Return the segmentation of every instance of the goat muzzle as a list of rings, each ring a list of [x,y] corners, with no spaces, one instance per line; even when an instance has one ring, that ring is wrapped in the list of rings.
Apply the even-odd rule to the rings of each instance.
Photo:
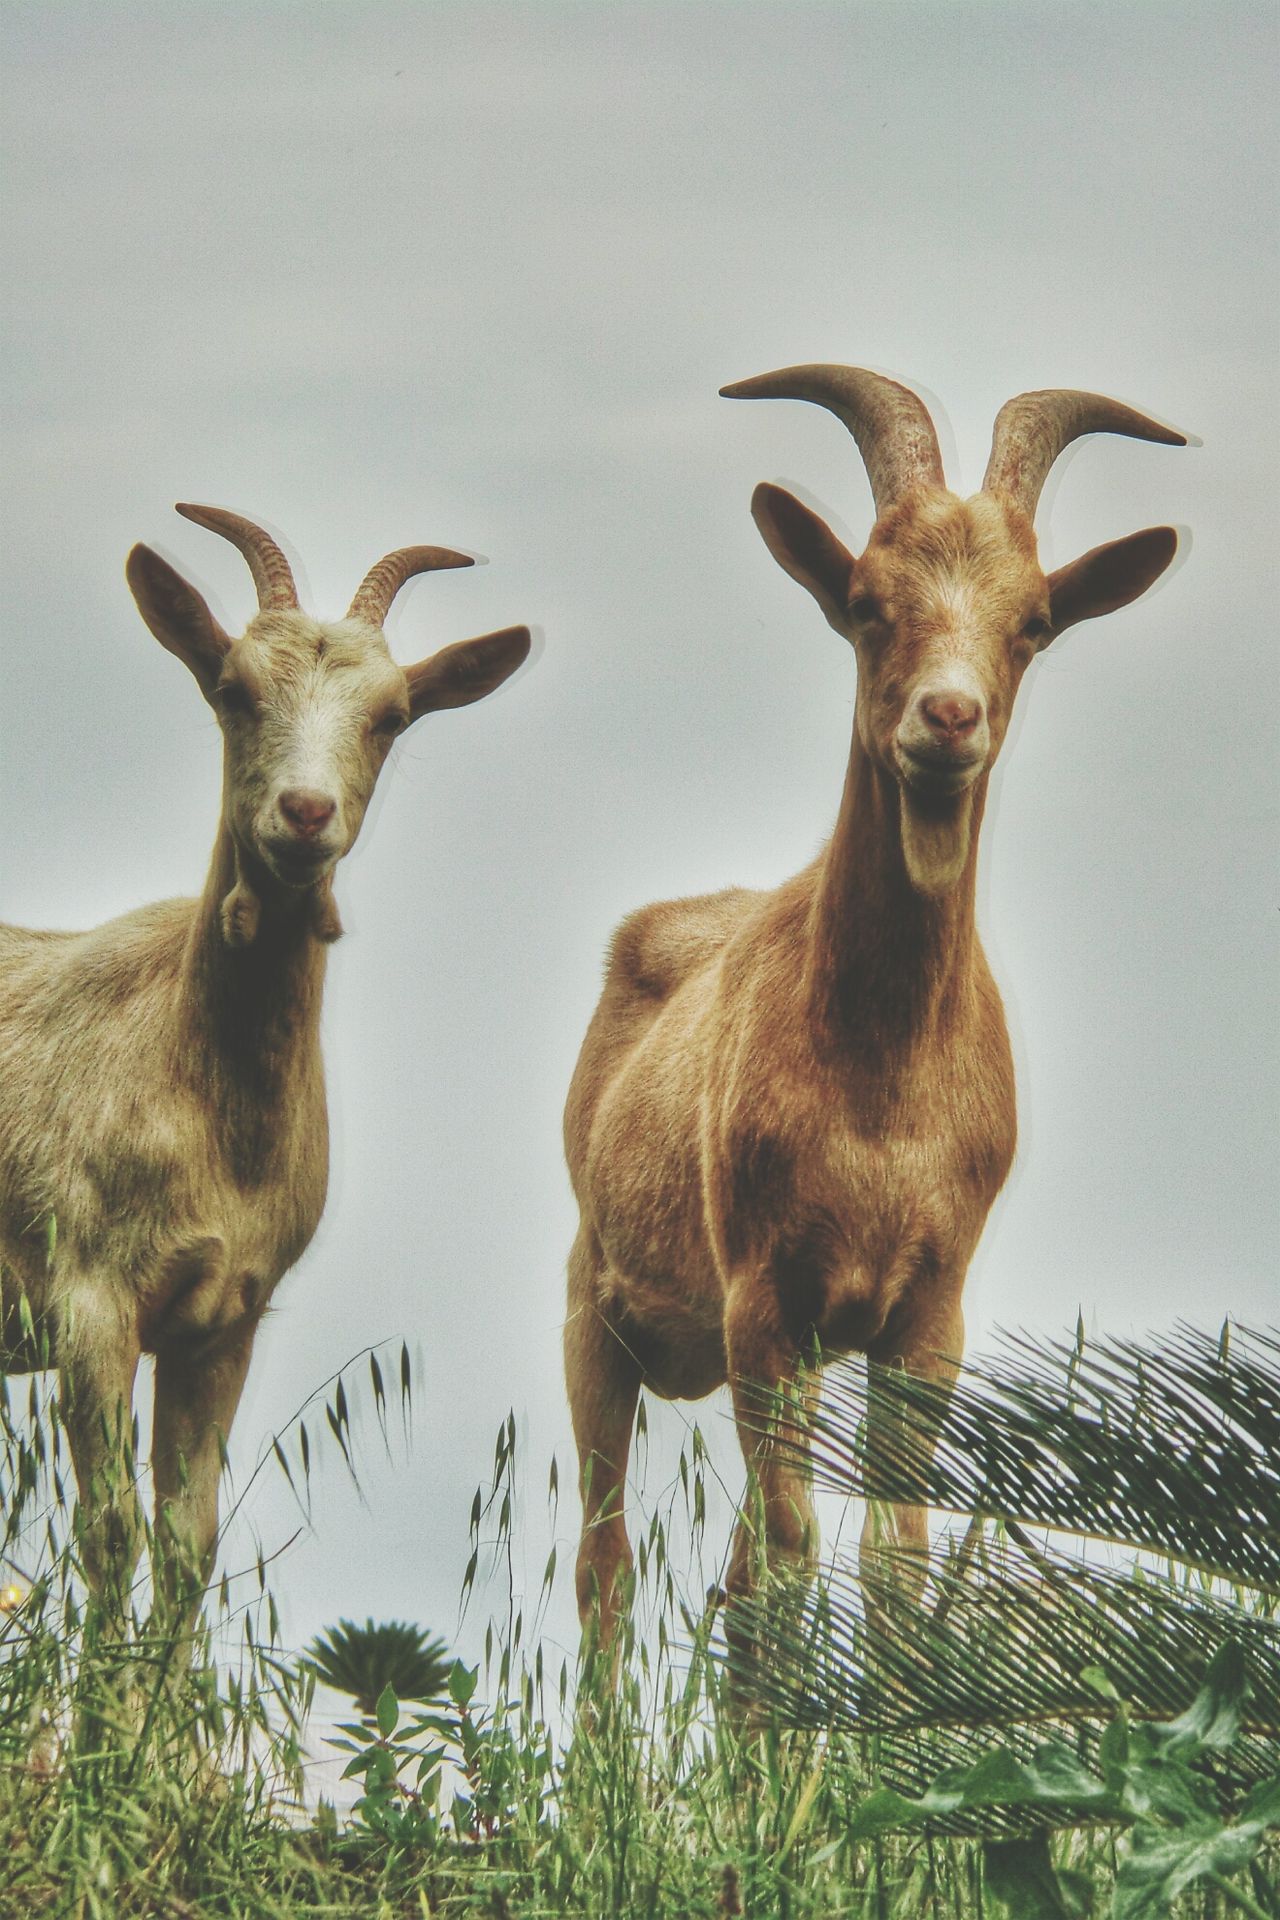
[[[924,695],[918,704],[921,717],[940,743],[950,749],[969,739],[982,717],[981,706],[977,700],[961,694]]]
[[[278,808],[294,834],[306,841],[314,840],[332,819],[336,811],[336,803],[327,795],[308,789],[289,789],[279,795]]]
[[[941,797],[959,793],[972,784],[986,765],[990,751],[990,733],[983,701],[963,690],[943,687],[920,690],[911,701],[896,730],[893,742],[893,755],[899,774],[916,793]]]

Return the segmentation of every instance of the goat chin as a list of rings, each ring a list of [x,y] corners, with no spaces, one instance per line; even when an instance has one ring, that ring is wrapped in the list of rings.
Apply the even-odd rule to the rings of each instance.
[[[940,897],[955,889],[964,873],[969,858],[974,797],[971,787],[954,796],[923,798],[904,782],[900,789],[900,822],[903,856],[909,880],[917,892],[928,897]]]

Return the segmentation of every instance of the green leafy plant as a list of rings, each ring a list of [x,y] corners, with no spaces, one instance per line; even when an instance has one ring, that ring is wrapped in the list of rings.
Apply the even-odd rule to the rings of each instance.
[[[359,1779],[363,1790],[352,1811],[368,1836],[387,1843],[393,1852],[428,1845],[435,1839],[439,1825],[437,1806],[442,1772],[454,1740],[454,1728],[436,1713],[403,1720],[395,1689],[388,1683],[376,1699],[371,1725],[343,1725],[329,1744],[351,1754],[342,1777]]]
[[[1076,1749],[1060,1740],[1043,1743],[1024,1761],[1005,1747],[994,1747],[969,1766],[950,1768],[914,1799],[887,1788],[872,1794],[853,1811],[851,1829],[858,1838],[922,1827],[962,1811],[1026,1809],[1060,1824],[1103,1822],[1131,1833],[1131,1844],[1117,1871],[1111,1913],[1114,1920],[1151,1920],[1170,1911],[1176,1898],[1199,1881],[1213,1885],[1231,1908],[1267,1920],[1265,1911],[1252,1896],[1226,1878],[1250,1866],[1268,1830],[1280,1826],[1280,1767],[1253,1786],[1233,1819],[1223,1818],[1202,1763],[1207,1756],[1229,1751],[1239,1732],[1246,1681],[1240,1648],[1228,1641],[1211,1660],[1204,1684],[1188,1711],[1169,1723],[1134,1723],[1123,1707],[1100,1736],[1095,1767],[1085,1765]],[[1055,1872],[1044,1828],[1029,1836],[985,1843],[987,1886],[1005,1898],[1016,1920],[1070,1920],[1088,1910],[1088,1884],[1077,1874]],[[1093,1675],[1101,1692],[1113,1693],[1101,1674]]]
[[[394,1688],[386,1686],[376,1702],[373,1728],[344,1724],[329,1744],[351,1754],[342,1777],[359,1779],[363,1790],[352,1811],[368,1835],[395,1850],[423,1849],[437,1843],[448,1828],[461,1843],[489,1842],[519,1819],[519,1808],[531,1785],[540,1807],[539,1781],[549,1778],[554,1763],[548,1743],[528,1739],[529,1724],[522,1729],[514,1702],[493,1711],[474,1705],[480,1671],[455,1660],[448,1675],[447,1702],[428,1712],[404,1717]],[[450,1776],[458,1783],[447,1810],[444,1803]]]

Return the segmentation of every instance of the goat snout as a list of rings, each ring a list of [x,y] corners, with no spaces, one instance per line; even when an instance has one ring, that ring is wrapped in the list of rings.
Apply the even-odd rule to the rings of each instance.
[[[311,789],[298,788],[281,792],[278,801],[279,810],[295,836],[306,841],[315,839],[331,821],[336,811],[336,803],[331,797]]]
[[[920,689],[910,702],[897,729],[894,743],[898,770],[913,788],[934,793],[957,792],[977,777],[989,754],[990,736],[985,704],[977,690],[945,684]]]
[[[979,702],[969,696],[953,692],[923,695],[919,707],[920,715],[930,731],[940,743],[949,746],[965,743],[975,732],[982,716]]]

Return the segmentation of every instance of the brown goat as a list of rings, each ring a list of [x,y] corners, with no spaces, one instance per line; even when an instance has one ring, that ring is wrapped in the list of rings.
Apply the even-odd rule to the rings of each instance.
[[[312,1240],[326,1197],[329,1136],[318,1027],[328,942],[340,931],[331,895],[332,869],[354,842],[394,737],[425,713],[481,699],[527,657],[530,633],[520,626],[454,645],[405,670],[393,662],[381,627],[396,592],[412,574],[472,564],[466,556],[430,546],[395,551],[370,570],[343,621],[320,624],[299,609],[288,561],[266,533],[233,513],[184,505],[179,512],[234,542],[252,569],[261,608],[238,641],[224,633],[200,595],[145,545],[131,551],[126,575],[147,626],[191,670],[223,733],[222,812],[203,896],[148,905],[87,933],[0,929],[0,1363],[8,1372],[58,1365],[85,1522],[84,1557],[89,1580],[121,1619],[138,1549],[137,1499],[129,1467],[132,1391],[140,1355],[156,1357],[152,1466],[156,1497],[161,1591],[182,1585],[187,1608],[207,1573],[216,1538],[220,1452],[237,1408],[257,1328],[279,1280]]]
[[[1132,602],[1169,566],[1177,543],[1172,528],[1153,528],[1094,550],[1045,578],[1031,521],[1049,467],[1071,439],[1102,430],[1177,445],[1182,438],[1109,399],[1063,391],[1023,394],[1001,410],[982,492],[965,501],[946,490],[934,427],[916,395],[867,371],[819,365],[791,368],[723,389],[730,398],[797,397],[829,407],[854,434],[871,477],[877,516],[866,551],[856,560],[807,506],[774,485],[757,487],[751,510],[770,550],[857,653],[857,710],[836,832],[816,862],[772,892],[738,890],[648,906],[621,923],[567,1101],[566,1151],[582,1218],[570,1261],[565,1357],[585,1505],[576,1587],[584,1625],[599,1607],[600,1642],[613,1643],[630,1563],[623,1488],[639,1390],[696,1399],[729,1380],[744,1454],[763,1503],[763,1539],[740,1522],[728,1581],[730,1597],[751,1591],[757,1547],[775,1564],[808,1564],[815,1546],[807,1479],[793,1451],[761,1438],[758,1388],[806,1393],[802,1357],[812,1342],[949,1383],[962,1350],[961,1287],[989,1209],[1008,1173],[1015,1147],[1015,1082],[1002,1005],[975,930],[975,869],[988,780],[1026,666],[1065,627]],[[924,1580],[925,1512],[905,1505],[863,1530],[863,1580],[890,1572],[907,1592]],[[885,1416],[872,1396],[870,1445]]]

